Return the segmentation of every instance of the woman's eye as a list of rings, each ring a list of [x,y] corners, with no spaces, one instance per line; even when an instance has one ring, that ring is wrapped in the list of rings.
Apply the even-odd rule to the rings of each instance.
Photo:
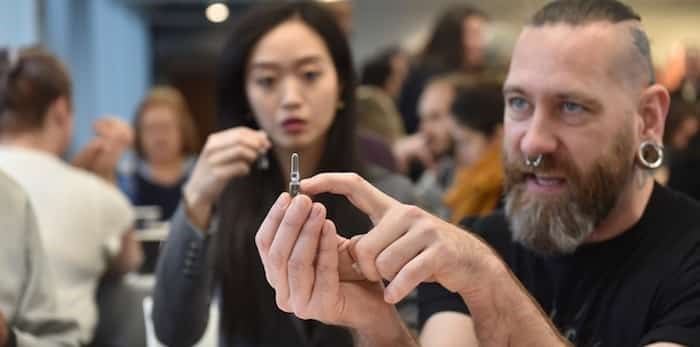
[[[276,80],[272,77],[260,77],[255,79],[255,83],[259,86],[265,88],[269,88],[273,86],[275,81]]]
[[[322,74],[318,71],[307,71],[306,73],[305,71],[303,75],[306,81],[312,82],[318,79],[318,77]]]

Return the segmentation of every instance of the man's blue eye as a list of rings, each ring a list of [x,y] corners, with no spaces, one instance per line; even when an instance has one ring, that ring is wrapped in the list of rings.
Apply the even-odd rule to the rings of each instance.
[[[576,103],[570,102],[564,102],[563,107],[564,111],[567,112],[572,113],[576,113],[581,112],[585,110],[584,107]]]
[[[517,97],[513,97],[508,101],[512,109],[518,111],[524,110],[527,106],[527,100],[526,102],[523,98]]]

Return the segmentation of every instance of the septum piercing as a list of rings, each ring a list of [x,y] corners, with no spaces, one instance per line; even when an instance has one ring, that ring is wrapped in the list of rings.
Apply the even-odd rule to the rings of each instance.
[[[540,154],[533,160],[526,156],[525,159],[525,165],[532,168],[537,168],[541,163],[544,155]]]

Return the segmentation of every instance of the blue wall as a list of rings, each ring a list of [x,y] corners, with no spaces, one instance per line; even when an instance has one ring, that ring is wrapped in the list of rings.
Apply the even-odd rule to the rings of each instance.
[[[67,63],[73,77],[76,124],[73,151],[85,144],[92,136],[92,122],[103,115],[113,115],[130,121],[140,99],[148,90],[151,80],[151,45],[147,22],[137,8],[131,7],[119,0],[43,0],[43,15],[41,21],[41,42]],[[20,2],[25,0],[12,0]]]
[[[39,30],[37,16],[37,4],[36,0],[2,0],[0,3],[0,46],[24,46],[33,44],[37,42],[39,37]]]

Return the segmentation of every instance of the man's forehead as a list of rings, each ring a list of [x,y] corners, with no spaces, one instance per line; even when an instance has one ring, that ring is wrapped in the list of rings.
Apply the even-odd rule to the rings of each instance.
[[[535,27],[529,26],[523,30],[516,44],[506,84],[516,81],[538,79],[556,80],[558,78],[573,84],[585,85],[595,82],[611,83],[615,81],[617,62],[622,45],[629,44],[622,35],[623,31],[620,25],[602,21],[584,25],[554,24]]]

